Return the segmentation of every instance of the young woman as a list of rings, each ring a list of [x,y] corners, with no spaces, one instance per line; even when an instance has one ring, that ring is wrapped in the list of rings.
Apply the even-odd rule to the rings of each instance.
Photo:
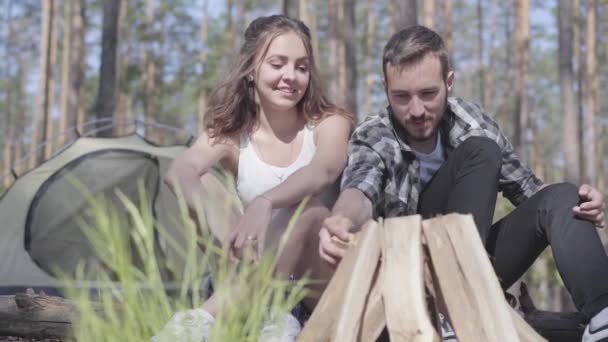
[[[302,22],[280,15],[257,18],[246,29],[244,43],[231,71],[211,95],[208,112],[205,117],[205,129],[194,145],[177,157],[170,167],[166,179],[171,187],[180,189],[191,208],[207,201],[205,190],[201,185],[201,178],[214,164],[219,163],[233,174],[236,180],[236,191],[245,209],[243,215],[235,215],[231,231],[218,237],[230,250],[232,256],[237,259],[241,257],[245,248],[253,248],[259,258],[263,251],[275,248],[295,209],[306,196],[313,196],[299,217],[278,262],[276,272],[278,277],[299,276],[309,270],[317,280],[328,276],[318,255],[318,232],[322,222],[329,214],[329,210],[317,197],[340,176],[347,160],[347,144],[353,121],[352,115],[331,104],[323,94],[313,55],[309,30]],[[216,313],[216,300],[212,297],[189,318],[199,322],[201,327],[208,326]],[[208,222],[215,233],[222,230]],[[283,340],[295,340],[295,336],[285,336]]]

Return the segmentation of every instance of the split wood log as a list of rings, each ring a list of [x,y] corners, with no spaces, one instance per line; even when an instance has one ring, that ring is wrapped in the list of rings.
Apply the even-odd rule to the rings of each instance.
[[[375,272],[372,287],[367,297],[361,324],[361,328],[360,341],[376,341],[379,337],[386,326],[386,322],[385,309],[382,292],[383,291],[382,278],[380,275],[380,271],[381,267],[378,267]]]
[[[373,276],[377,267],[380,254],[379,224],[374,221],[369,221],[355,237],[345,256],[340,263],[309,320],[297,340],[307,342],[342,341],[346,342],[357,341],[366,298],[371,288]]]
[[[384,221],[382,253],[382,263],[383,291],[387,324],[391,341],[398,342],[438,341],[439,338],[430,320],[425,299],[422,246],[421,241],[421,217],[417,215],[388,219]]]
[[[520,341],[519,336],[507,303],[489,260],[471,216],[466,215],[451,214],[423,221],[423,232],[429,247],[433,269],[445,302],[448,315],[459,340],[466,341]],[[543,340],[538,334],[536,340]]]

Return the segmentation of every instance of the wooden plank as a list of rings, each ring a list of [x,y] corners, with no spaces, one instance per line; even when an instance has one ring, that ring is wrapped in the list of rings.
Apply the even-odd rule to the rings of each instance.
[[[412,216],[388,219],[384,221],[382,270],[381,274],[383,278],[383,292],[385,307],[385,313],[390,339],[395,342],[408,341],[432,341],[439,338],[429,318],[425,298],[421,236],[421,218],[418,214]]]
[[[379,227],[377,222],[369,221],[355,237],[345,256],[338,266],[334,275],[327,286],[310,318],[299,336],[297,341],[312,342],[335,341],[354,341],[358,333],[365,303],[365,299],[371,287],[372,279],[378,263],[380,252]]]
[[[376,341],[386,326],[385,310],[382,293],[382,278],[380,274],[381,267],[378,267],[375,273],[372,287],[367,297],[361,324],[361,329],[359,341]]]
[[[447,308],[447,312],[459,340],[464,341],[519,341],[519,337],[500,286],[481,241],[471,215],[451,214],[423,221],[423,231],[428,244],[434,271]]]

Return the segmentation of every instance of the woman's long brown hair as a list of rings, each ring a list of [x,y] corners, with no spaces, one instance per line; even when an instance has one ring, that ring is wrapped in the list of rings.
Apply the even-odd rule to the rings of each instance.
[[[232,136],[243,131],[251,132],[258,122],[257,114],[258,110],[255,100],[253,83],[248,79],[265,55],[272,40],[282,34],[293,32],[301,38],[309,58],[310,81],[303,97],[297,105],[298,112],[303,115],[309,122],[316,122],[330,115],[337,114],[345,117],[354,122],[352,114],[336,106],[327,99],[323,91],[319,75],[313,56],[310,32],[307,26],[301,21],[282,15],[273,15],[255,19],[246,29],[242,47],[227,75],[211,93],[209,101],[209,107],[204,118],[204,126],[209,136],[221,138]]]

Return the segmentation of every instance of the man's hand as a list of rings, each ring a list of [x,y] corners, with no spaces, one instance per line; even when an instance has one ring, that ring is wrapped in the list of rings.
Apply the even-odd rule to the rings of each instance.
[[[603,228],[605,225],[604,215],[605,205],[601,192],[588,184],[582,184],[579,189],[580,204],[574,207],[573,210],[576,216],[583,219],[593,222],[598,228]]]
[[[353,239],[353,234],[349,231],[353,230],[353,222],[348,218],[341,215],[335,215],[324,220],[322,227],[319,233],[320,240],[319,247],[319,253],[322,259],[329,263],[331,265],[336,265],[343,257],[347,249],[349,242]]]

